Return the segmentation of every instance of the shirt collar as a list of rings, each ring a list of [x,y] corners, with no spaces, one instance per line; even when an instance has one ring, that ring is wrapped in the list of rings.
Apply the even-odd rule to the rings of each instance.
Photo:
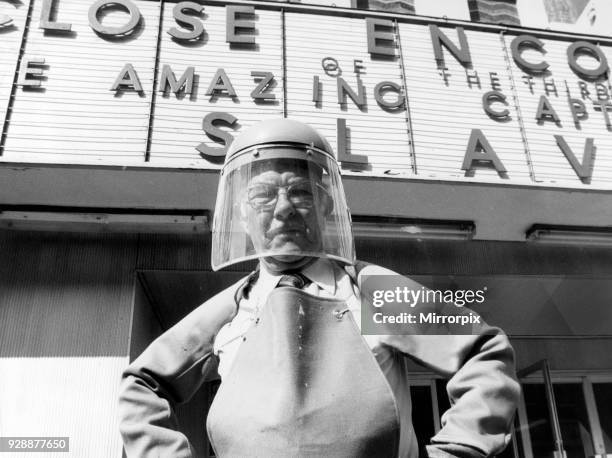
[[[328,259],[319,258],[313,263],[306,267],[302,272],[307,277],[320,288],[324,290],[331,295],[335,295],[336,291],[336,279],[332,263]]]
[[[332,264],[328,259],[319,258],[300,272],[304,275],[319,287],[332,295],[336,295],[336,281],[334,269]],[[266,294],[272,291],[278,284],[283,274],[277,275],[268,272],[265,267],[261,265],[258,283],[261,287],[261,291]]]
[[[262,296],[266,297],[278,284],[282,275],[276,275],[271,273],[265,268],[263,264],[260,264],[260,270],[259,277],[257,281],[256,286]]]

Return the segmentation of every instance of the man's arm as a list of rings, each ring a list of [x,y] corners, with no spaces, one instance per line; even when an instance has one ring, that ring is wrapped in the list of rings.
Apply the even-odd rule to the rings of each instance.
[[[452,335],[441,326],[439,335],[433,335],[435,331],[431,329],[398,335],[386,335],[381,337],[383,343],[395,349],[450,379],[446,387],[452,407],[442,416],[442,428],[433,439],[428,451],[429,457],[478,457],[489,456],[502,450],[510,439],[509,432],[520,394],[520,387],[515,374],[514,352],[506,335],[499,329],[481,323],[472,325],[471,333],[464,335]],[[400,286],[420,291],[423,286],[407,278],[398,275],[389,270],[372,265],[359,268],[359,283],[361,287],[363,275],[397,275]]]
[[[173,405],[188,401],[201,385],[208,369],[213,361],[213,347],[214,339],[220,328],[232,319],[236,312],[234,295],[242,280],[212,298],[196,309],[154,341],[124,372],[120,390],[119,407],[120,429],[128,457],[167,457],[180,458],[193,456],[190,445],[185,435],[177,431],[177,423],[173,410]]]
[[[502,450],[508,441],[511,423],[520,394],[520,387],[515,377],[514,354],[506,336],[497,328],[484,326],[480,335],[403,335],[385,336],[383,342],[398,350],[446,377],[450,377],[447,386],[451,407],[442,417],[442,429],[434,437],[428,451],[430,457],[479,457],[490,456]]]

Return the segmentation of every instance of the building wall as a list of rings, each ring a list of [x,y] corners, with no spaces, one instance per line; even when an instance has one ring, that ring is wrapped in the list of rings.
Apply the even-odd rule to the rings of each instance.
[[[154,338],[200,303],[191,301],[166,309],[169,320],[160,319],[147,294],[137,280],[136,271],[161,269],[173,271],[210,269],[209,241],[199,236],[158,236],[6,231],[0,232],[0,371],[0,430],[3,436],[69,437],[71,457],[121,457],[122,444],[118,429],[117,405],[119,381],[123,370]],[[194,437],[194,443],[200,447],[205,439]]]
[[[383,11],[404,14],[415,14],[414,0],[369,0],[368,5],[368,9],[379,11]]]
[[[543,0],[548,17],[550,22],[556,22],[575,23],[580,15],[581,15],[585,7],[589,2],[589,0]]]
[[[576,22],[576,26],[587,33],[608,36],[610,35],[610,30],[609,25],[612,18],[612,3],[604,0],[591,0],[589,2]]]
[[[485,23],[493,23],[511,25],[520,25],[520,23],[516,6],[516,0],[468,0],[471,19],[474,21]]]
[[[69,437],[71,456],[120,456],[121,442],[118,432],[116,403],[119,377],[128,360],[129,331],[133,298],[133,273],[136,260],[135,238],[117,238],[100,236],[0,232],[0,381],[0,428],[3,436]]]
[[[543,0],[539,1],[525,0],[517,0],[520,22],[522,26],[553,30],[590,35],[597,35],[607,37],[611,35],[608,24],[612,18],[612,4],[606,0]]]
[[[443,17],[445,16],[451,19],[466,20],[470,21],[470,14],[467,1],[451,1],[451,2],[443,0],[415,0],[415,14],[419,15],[437,17]]]

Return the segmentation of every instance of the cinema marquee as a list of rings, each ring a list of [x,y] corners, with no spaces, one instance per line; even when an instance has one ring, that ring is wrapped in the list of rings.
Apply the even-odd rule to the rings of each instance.
[[[260,119],[287,115],[314,124],[332,139],[345,174],[524,184],[543,184],[610,189],[612,161],[606,151],[612,151],[608,43],[476,25],[428,23],[421,19],[360,13],[345,16],[330,8],[327,15],[300,5],[195,3],[190,1],[160,4],[142,0],[101,0],[88,2],[43,0],[33,2],[31,15],[5,2],[0,22],[7,51],[1,59],[15,68],[15,78],[3,77],[0,83],[3,129],[0,161],[58,163],[217,169],[236,133]]]

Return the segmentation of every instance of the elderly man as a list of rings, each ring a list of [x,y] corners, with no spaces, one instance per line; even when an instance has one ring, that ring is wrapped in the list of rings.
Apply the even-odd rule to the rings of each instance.
[[[151,344],[125,371],[120,401],[121,429],[128,456],[189,457],[192,453],[186,437],[177,430],[171,405],[190,399],[216,357],[222,382],[207,419],[208,434],[218,457],[418,457],[412,421],[409,385],[403,356],[407,356],[451,378],[447,388],[452,405],[442,418],[443,426],[427,448],[430,457],[484,457],[498,452],[505,446],[519,391],[514,374],[513,352],[504,333],[484,324],[473,325],[470,332],[455,336],[446,329],[423,335],[413,329],[405,334],[360,335],[361,307],[370,307],[365,279],[375,275],[396,276],[398,285],[421,289],[421,285],[378,266],[355,262],[349,215],[336,161],[326,140],[311,127],[288,119],[263,122],[238,137],[231,146],[222,172],[213,227],[212,264],[214,269],[250,259],[259,259],[259,267],[246,278],[209,300]]]

